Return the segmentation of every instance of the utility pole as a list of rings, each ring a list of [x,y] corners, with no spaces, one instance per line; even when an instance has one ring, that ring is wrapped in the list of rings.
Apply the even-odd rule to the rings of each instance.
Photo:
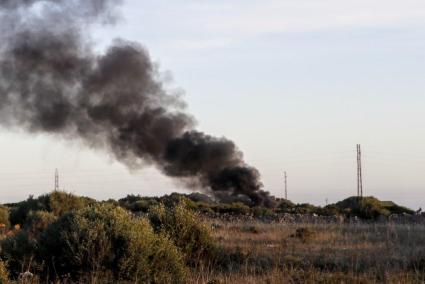
[[[356,144],[356,149],[357,159],[357,163],[356,161],[357,165],[357,195],[355,196],[359,197],[360,193],[359,188],[359,144]]]
[[[55,171],[55,182],[54,191],[58,191],[59,189],[59,173],[57,168]]]
[[[286,201],[288,199],[287,192],[287,173],[285,170],[284,174],[284,178],[285,192],[285,197]]]
[[[361,151],[361,145],[359,144],[357,144],[357,195],[359,198],[363,197],[363,192],[362,175],[362,170]]]

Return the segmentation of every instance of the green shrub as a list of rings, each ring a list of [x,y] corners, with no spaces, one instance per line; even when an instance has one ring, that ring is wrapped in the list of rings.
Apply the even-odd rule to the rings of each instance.
[[[302,214],[311,214],[315,213],[317,214],[319,210],[319,208],[311,204],[305,203],[301,204],[297,204],[293,210],[293,213]]]
[[[324,207],[319,210],[319,215],[328,216],[337,216],[342,214],[341,210],[335,204],[331,204]]]
[[[412,210],[406,207],[397,205],[398,204],[392,204],[387,207],[391,214],[413,214],[416,213]]]
[[[292,202],[291,201],[286,199],[282,199],[278,205],[277,207],[277,211],[281,213],[291,213],[294,209],[296,205]]]
[[[346,199],[335,204],[336,207],[349,216],[357,216],[364,219],[376,219],[380,216],[388,216],[392,214],[413,214],[414,211],[404,207],[398,205],[392,202],[386,201],[381,201],[374,197],[351,197]]]
[[[4,227],[8,227],[10,226],[9,217],[9,210],[8,208],[4,206],[0,206],[0,224],[2,224],[6,226]]]
[[[70,275],[75,279],[84,279],[88,281],[94,279],[108,279],[132,281],[140,283],[179,283],[184,282],[186,273],[182,257],[177,248],[166,237],[155,235],[153,230],[148,221],[144,219],[135,219],[123,209],[106,204],[95,206],[82,210],[64,215],[48,227],[42,235],[39,243],[40,249],[40,256],[48,265],[48,269],[51,273],[50,277],[57,278],[63,275]]]
[[[26,200],[18,203],[11,209],[10,214],[10,221],[12,225],[18,224],[22,224],[25,222],[28,215],[30,211],[47,210],[47,206],[46,205],[47,203],[46,196],[40,196],[39,198],[35,199],[31,196]]]
[[[25,223],[31,211],[45,211],[53,213],[56,216],[60,216],[68,212],[75,210],[81,209],[95,203],[95,201],[91,199],[83,197],[79,197],[74,195],[70,193],[58,191],[55,191],[47,195],[43,195],[35,199],[31,196],[26,200],[15,204],[10,213],[10,220],[12,225]]]
[[[275,215],[272,209],[264,207],[255,207],[251,210],[253,211],[253,215],[258,218],[258,217],[263,218],[269,218],[274,216]]]
[[[47,211],[52,213],[56,216],[60,216],[66,213],[84,208],[90,205],[95,203],[95,201],[88,198],[76,196],[70,193],[58,191],[55,191],[48,195]]]
[[[23,227],[28,233],[30,237],[34,238],[34,239],[38,237],[40,233],[41,233],[53,222],[57,219],[57,218],[53,213],[44,211],[31,211],[28,215],[26,222]]]
[[[227,204],[220,204],[216,206],[215,211],[221,214],[243,215],[249,214],[251,212],[251,208],[248,206],[240,202],[235,202],[237,203]]]
[[[167,235],[173,241],[176,246],[180,248],[185,255],[187,263],[194,264],[198,261],[210,258],[215,252],[216,247],[214,242],[207,227],[203,225],[198,215],[194,212],[186,208],[184,201],[171,208],[167,208],[163,205],[156,206],[150,211],[149,216],[150,221],[155,231],[158,233]]]
[[[122,207],[133,212],[141,212],[146,213],[150,210],[149,209],[158,204],[157,198],[149,197],[144,197],[133,195],[127,195],[127,197],[123,198],[118,201],[118,204]]]
[[[229,273],[230,272],[236,272],[240,271],[242,267],[246,266],[249,260],[249,254],[244,253],[240,247],[236,247],[236,249],[229,250],[222,248],[217,249],[217,252],[215,256],[214,263],[214,267],[217,267],[220,271]]]
[[[1,250],[1,255],[3,259],[7,260],[9,269],[14,278],[22,272],[29,270],[36,272],[40,272],[44,269],[42,263],[37,260],[38,246],[37,242],[40,233],[52,223],[56,218],[52,213],[41,211],[30,212],[22,229],[14,230],[13,234],[0,242]]]
[[[35,259],[37,246],[35,241],[29,237],[29,234],[24,230],[20,230],[13,235],[6,238],[0,242],[1,250],[1,258],[7,262],[9,271],[13,277],[17,277],[20,273],[29,270],[39,270],[40,268]]]
[[[6,266],[4,262],[0,260],[0,284],[5,284],[9,283],[9,279],[8,272]]]
[[[146,213],[148,212],[150,207],[151,207],[151,203],[147,200],[139,200],[134,203],[131,211],[134,212],[141,212]]]

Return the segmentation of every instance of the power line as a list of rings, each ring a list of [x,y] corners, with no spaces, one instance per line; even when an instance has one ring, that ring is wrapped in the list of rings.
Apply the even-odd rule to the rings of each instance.
[[[286,201],[288,199],[287,192],[287,173],[285,170],[284,174],[284,178],[285,192],[285,197]]]

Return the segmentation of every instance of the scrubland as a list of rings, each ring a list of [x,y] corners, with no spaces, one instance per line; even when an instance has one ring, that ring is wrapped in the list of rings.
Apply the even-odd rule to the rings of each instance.
[[[207,206],[177,195],[156,199],[133,197],[117,201],[111,200],[101,202],[63,192],[54,192],[37,198],[31,197],[22,202],[0,206],[0,283],[191,283],[207,283],[211,284],[230,283],[425,283],[425,225],[421,223],[399,223],[386,219],[350,219],[320,218],[314,214],[306,219],[320,222],[287,222],[277,218],[281,209],[252,208],[238,204],[230,205],[211,204]],[[362,216],[373,216],[401,209],[385,202],[384,207],[363,206],[367,209]],[[294,207],[289,210],[304,210],[311,208],[317,212],[329,212],[331,208]]]

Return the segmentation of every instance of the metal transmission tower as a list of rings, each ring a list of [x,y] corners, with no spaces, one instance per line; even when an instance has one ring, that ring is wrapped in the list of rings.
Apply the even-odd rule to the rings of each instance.
[[[363,192],[362,175],[362,168],[361,149],[361,145],[359,144],[357,144],[357,195],[359,198],[363,197]]]
[[[285,197],[286,201],[288,199],[287,192],[287,173],[285,170],[284,174],[284,178],[285,192]]]
[[[59,173],[57,168],[55,171],[55,182],[54,191],[58,191],[59,189]]]

